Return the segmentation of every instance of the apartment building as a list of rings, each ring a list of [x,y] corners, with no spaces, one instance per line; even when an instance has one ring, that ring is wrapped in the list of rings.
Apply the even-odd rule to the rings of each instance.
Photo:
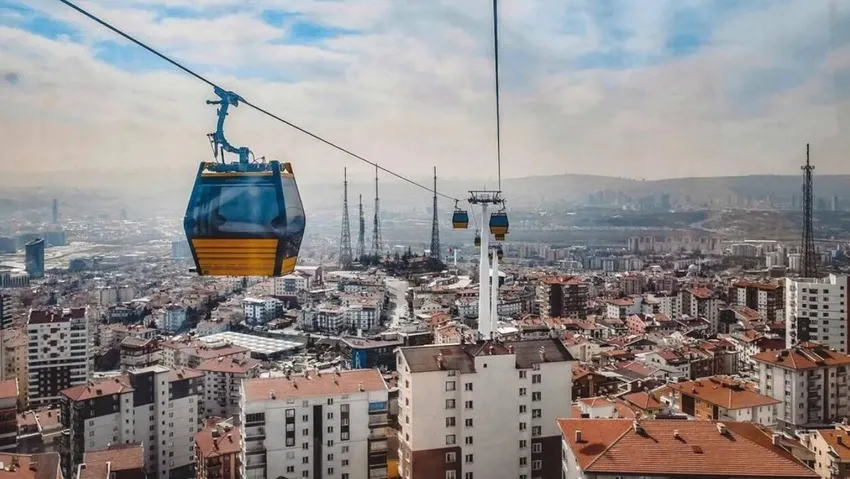
[[[746,422],[752,422],[765,426],[774,426],[776,422],[776,407],[781,401],[761,394],[755,391],[755,384],[738,381],[726,376],[714,376],[693,381],[673,383],[668,385],[671,400],[670,405],[674,409],[700,420],[712,420]]]
[[[228,357],[239,358],[247,358],[249,355],[249,350],[245,348],[227,343],[216,343],[212,344],[197,340],[188,342],[166,341],[160,342],[162,364],[167,367],[174,368],[181,367],[196,368],[203,362],[210,359],[224,358]]]
[[[563,437],[562,475],[563,479],[655,479],[679,477],[732,478],[738,479],[753,478],[816,479],[817,474],[779,445],[778,436],[752,423],[732,422],[665,420],[658,419],[637,421],[625,419],[562,419],[558,421]]]
[[[800,342],[815,341],[844,354],[850,353],[850,309],[847,305],[848,276],[831,275],[826,279],[798,279],[786,278],[785,283],[786,296],[785,301],[786,347],[790,348]]]
[[[195,445],[197,462],[196,475],[197,479],[239,479],[240,467],[239,463],[241,451],[241,434],[239,428],[227,423],[221,423],[208,426],[204,428],[195,435]]]
[[[17,415],[17,452],[28,454],[50,452],[59,452],[61,447],[62,427],[59,408],[35,410],[30,410]]]
[[[18,430],[17,421],[18,417],[17,412],[18,388],[17,378],[9,380],[0,381],[0,451],[7,452],[17,452],[17,434]]]
[[[67,478],[75,468],[84,461],[84,453],[117,444],[141,444],[144,448],[144,464],[147,477],[160,479],[192,477],[194,470],[194,436],[201,423],[202,373],[187,369],[170,369],[160,365],[131,371],[122,376],[78,385],[62,391],[61,421],[65,430],[61,447],[64,474]]]
[[[681,299],[682,313],[695,318],[705,318],[710,324],[710,328],[711,332],[716,333],[718,329],[720,301],[710,289],[701,287],[697,288],[689,288],[680,292]]]
[[[556,419],[571,416],[571,385],[573,359],[560,340],[542,339],[522,341],[480,341],[476,343],[406,347],[400,349],[397,356],[397,367],[399,374],[399,471],[404,479],[485,479],[498,477],[560,479],[561,438]]]
[[[0,329],[7,329],[11,327],[13,319],[12,312],[13,303],[12,302],[12,297],[8,294],[0,290]]]
[[[779,400],[776,412],[779,426],[792,430],[832,424],[850,415],[848,368],[850,364],[850,356],[833,351],[814,343],[803,343],[797,347],[774,352],[766,352],[753,356],[758,368],[759,390],[762,394]]]
[[[780,284],[744,281],[737,281],[733,286],[733,297],[736,305],[747,307],[758,312],[760,318],[772,322],[781,319],[785,319],[781,315],[785,307],[785,291],[784,284]]]
[[[242,441],[244,445],[240,465],[242,479],[254,479],[283,477],[292,478],[383,479],[387,477],[387,435],[389,427],[388,388],[378,370],[352,370],[341,372],[325,373],[309,372],[305,375],[262,379],[249,379],[242,382]]]
[[[280,300],[273,298],[257,299],[259,298],[244,298],[242,301],[245,322],[250,325],[259,325],[264,324],[277,317],[282,308],[282,304]]]
[[[260,368],[260,361],[248,358],[230,356],[211,359],[202,362],[196,369],[203,373],[204,393],[202,405],[203,411],[206,416],[214,416],[234,419],[234,424],[239,425],[240,412],[241,382],[245,379],[255,378],[259,376]]]
[[[0,380],[17,379],[18,385],[18,401],[19,407],[26,407],[29,401],[29,390],[28,386],[29,380],[28,355],[28,338],[23,329],[17,328],[11,329],[0,329],[0,344],[2,344],[2,350],[0,350]]]
[[[144,450],[140,444],[114,444],[103,449],[86,452],[83,463],[77,467],[76,474],[73,479],[145,479],[144,464]]]
[[[27,326],[28,346],[28,393],[30,406],[40,406],[60,402],[60,392],[67,388],[85,383],[89,370],[89,360],[88,356],[89,336],[87,311],[84,307],[60,310],[30,310]]]
[[[551,317],[562,317],[583,318],[587,316],[588,284],[579,278],[571,278],[561,278],[550,280],[546,282],[549,288],[549,313]]]

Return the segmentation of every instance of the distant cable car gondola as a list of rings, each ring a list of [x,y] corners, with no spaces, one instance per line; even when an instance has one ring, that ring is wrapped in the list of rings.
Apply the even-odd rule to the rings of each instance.
[[[489,227],[491,234],[505,236],[508,232],[509,224],[508,217],[505,211],[503,210],[491,214],[489,223]]]
[[[215,92],[221,99],[206,103],[219,105],[217,131],[209,136],[217,162],[201,162],[184,219],[184,228],[198,274],[218,276],[282,276],[294,271],[305,228],[305,214],[291,165],[277,161],[261,162],[249,162],[250,150],[246,147],[234,148],[224,137],[224,122],[229,106],[237,107],[242,97],[216,87]],[[227,163],[224,159],[224,152],[239,154],[239,161]]]
[[[454,229],[467,229],[469,223],[469,219],[468,212],[459,208],[456,202],[454,211],[452,217],[452,223]]]
[[[498,247],[496,251],[498,260],[502,260],[504,256],[504,254],[503,249],[500,247]]]
[[[479,247],[481,246],[481,238],[479,234],[477,232],[475,235],[474,242],[474,246]]]

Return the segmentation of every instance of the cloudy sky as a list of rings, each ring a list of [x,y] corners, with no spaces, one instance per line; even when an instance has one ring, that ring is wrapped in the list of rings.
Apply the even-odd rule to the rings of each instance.
[[[574,173],[646,178],[743,174],[797,174],[809,141],[820,173],[850,173],[850,0],[501,0],[503,98],[503,173],[504,177]],[[401,173],[422,177],[435,165],[444,177],[494,178],[495,145],[491,0],[99,0],[79,2],[83,7],[271,111]],[[210,88],[53,0],[0,0],[0,171],[111,171],[121,168],[149,168],[166,175],[192,175],[198,162],[210,157],[206,134],[214,128],[215,110],[203,102],[213,97]],[[354,178],[370,174],[368,167],[243,106],[228,118],[229,139],[262,155],[292,160],[299,178],[315,181],[338,176],[344,164]]]

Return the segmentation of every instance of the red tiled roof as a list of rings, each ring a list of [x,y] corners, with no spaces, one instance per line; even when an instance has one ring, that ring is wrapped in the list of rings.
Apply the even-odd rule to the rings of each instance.
[[[687,289],[692,295],[699,299],[711,299],[714,295],[713,291],[707,288],[691,288]]]
[[[270,400],[273,392],[275,399],[332,395],[358,393],[361,385],[364,391],[370,391],[387,390],[387,387],[379,371],[372,369],[345,371],[338,373],[325,373],[320,376],[315,372],[311,372],[308,378],[304,376],[292,376],[291,379],[279,378],[248,379],[243,381],[246,401],[257,401]]]
[[[622,396],[623,400],[634,405],[643,410],[652,410],[660,408],[661,404],[651,395],[645,392],[637,392]]]
[[[746,384],[727,377],[717,376],[688,382],[672,383],[668,387],[685,395],[697,398],[710,404],[727,409],[732,410],[777,404],[781,401],[759,394]]]
[[[752,356],[752,359],[761,362],[788,369],[799,370],[814,369],[822,367],[845,365],[850,364],[850,356],[833,351],[817,345],[801,345],[800,347],[773,352],[764,352]]]
[[[199,431],[195,436],[195,443],[204,459],[221,455],[234,454],[239,453],[241,449],[239,427],[234,427],[229,430],[222,428],[212,427],[208,427]],[[217,430],[220,435],[214,437],[213,432]]]
[[[103,479],[108,477],[108,471],[114,472],[127,471],[142,471],[144,467],[144,461],[143,446],[140,444],[118,444],[99,450],[85,452],[85,467],[79,479]]]
[[[767,291],[773,291],[779,289],[781,286],[777,284],[770,283],[766,283],[750,281],[739,281],[733,284],[735,287],[744,288],[754,288]]]
[[[71,387],[62,391],[62,394],[74,401],[82,401],[94,398],[133,391],[126,376],[121,376],[114,378],[104,379],[97,381],[89,381],[85,384]]]
[[[610,475],[625,474],[639,476],[691,476],[785,478],[815,478],[819,476],[781,448],[772,445],[770,437],[752,423],[724,423],[725,432],[721,433],[720,427],[713,421],[647,420],[640,422],[640,432],[636,431],[631,420],[621,419],[560,419],[559,424],[565,439],[583,472]],[[581,441],[577,442],[576,431],[581,431]]]
[[[259,367],[260,361],[249,358],[237,358],[233,356],[226,356],[203,361],[196,369],[199,371],[210,372],[236,374],[245,374],[253,368]]]

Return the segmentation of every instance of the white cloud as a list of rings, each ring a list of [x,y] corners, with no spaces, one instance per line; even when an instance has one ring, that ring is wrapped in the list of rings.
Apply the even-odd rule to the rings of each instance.
[[[847,50],[838,50],[812,70],[809,81],[767,99],[756,113],[744,111],[729,94],[731,84],[749,81],[751,68],[793,67],[781,48],[803,41],[818,42],[828,18],[819,2],[792,2],[793,10],[762,10],[739,15],[718,31],[718,48],[709,47],[694,56],[629,70],[578,70],[567,68],[573,59],[606,44],[587,7],[590,0],[553,1],[504,0],[503,13],[505,49],[503,104],[504,176],[575,172],[646,178],[761,173],[797,174],[805,142],[812,142],[819,172],[849,172],[842,156],[847,148],[848,99],[815,100],[834,88],[835,71],[850,64]],[[199,3],[179,0],[130,1],[98,1],[103,17],[188,61],[219,66],[237,64],[251,77],[271,72],[288,81],[278,83],[215,74],[217,82],[270,110],[405,175],[427,175],[433,164],[448,176],[494,178],[494,117],[489,0],[426,2],[296,0],[240,3],[245,9],[206,19],[175,18],[164,20],[139,6],[154,4],[193,8]],[[96,60],[89,46],[49,40],[12,28],[0,28],[0,72],[17,71],[21,79],[18,85],[0,84],[0,140],[5,147],[0,171],[147,165],[190,181],[197,162],[210,156],[205,134],[214,129],[214,108],[203,103],[212,96],[208,87],[173,69],[153,73],[125,72]],[[371,174],[369,168],[243,106],[230,116],[227,130],[233,144],[248,144],[259,154],[292,159],[300,176],[320,182],[347,165],[351,174]],[[256,12],[275,6],[297,11],[324,25],[366,30],[362,34],[333,39],[319,46],[270,44],[287,31],[262,23]],[[629,27],[637,31],[627,48],[658,51],[670,1],[625,12]],[[71,11],[58,11],[55,1],[39,0],[41,9],[84,28],[91,40],[122,40]],[[235,5],[227,0],[217,0],[209,5]]]

